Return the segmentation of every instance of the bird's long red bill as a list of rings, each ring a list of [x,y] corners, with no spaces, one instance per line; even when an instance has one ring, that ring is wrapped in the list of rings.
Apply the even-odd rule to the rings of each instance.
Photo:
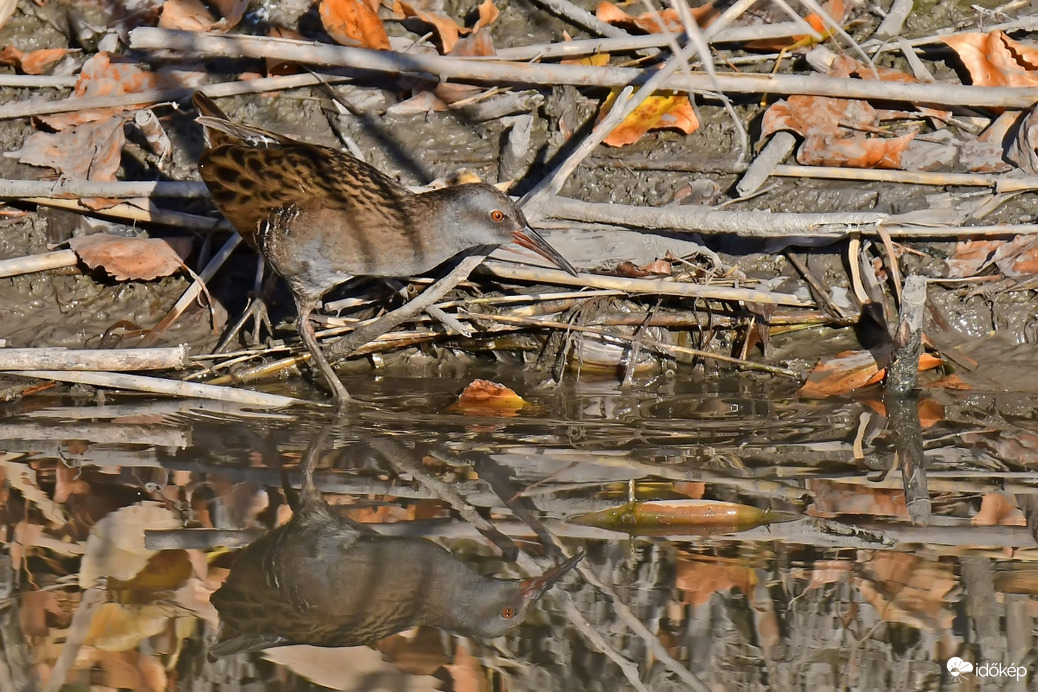
[[[567,573],[574,568],[579,561],[584,557],[584,552],[580,550],[577,554],[563,562],[554,566],[538,577],[533,577],[523,580],[521,584],[521,590],[523,597],[531,599],[538,599]]]
[[[535,230],[528,226],[513,233],[513,242],[517,245],[535,252],[573,276],[577,276],[577,270]]]

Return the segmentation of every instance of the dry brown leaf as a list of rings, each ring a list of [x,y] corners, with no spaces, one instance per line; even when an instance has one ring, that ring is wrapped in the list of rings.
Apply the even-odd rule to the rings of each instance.
[[[13,14],[17,6],[17,0],[0,0],[0,28],[2,28],[9,20]]]
[[[158,24],[159,28],[197,32],[209,31],[218,22],[201,0],[167,0],[163,4]]]
[[[122,651],[99,652],[98,660],[101,664],[102,674],[99,682],[109,688],[137,690],[139,692],[162,692],[170,688],[166,669],[157,655],[144,654],[137,651],[126,650]]]
[[[333,40],[342,45],[357,45],[373,49],[390,50],[389,40],[384,27],[375,9],[364,0],[320,0],[320,15],[323,26]]]
[[[1038,49],[1015,41],[999,30],[985,34],[975,33],[954,35],[942,37],[943,41],[955,51],[970,74],[973,84],[977,86],[1010,86],[1017,87],[1038,86]]]
[[[497,9],[492,0],[485,0],[480,5],[478,9],[478,18],[473,28],[473,33],[477,32],[481,29],[487,27],[491,24],[496,21],[501,12]]]
[[[127,592],[137,592],[135,602],[161,592],[171,592],[183,585],[192,576],[193,570],[188,551],[180,549],[168,549],[159,551],[150,557],[146,566],[129,580],[124,581],[113,577],[108,580],[107,587],[110,593]]]
[[[987,240],[967,240],[958,241],[954,254],[945,260],[946,270],[946,278],[965,278],[975,276],[991,263],[995,252],[1003,243],[1003,241]]]
[[[1031,235],[1020,235],[1009,241],[1004,241],[996,250],[992,258],[995,264],[1005,277],[1024,277],[1038,275],[1038,237]]]
[[[398,117],[429,113],[432,112],[442,112],[448,110],[448,105],[432,91],[422,91],[407,99],[395,104],[388,109],[387,114]],[[438,85],[441,87],[445,85]]]
[[[1020,117],[1018,125],[1010,140],[1009,145],[1005,153],[1007,158],[1015,164],[1028,175],[1038,175],[1038,107],[1033,106]]]
[[[1031,276],[1038,273],[1038,238],[1028,235],[1019,235],[1009,240],[971,240],[959,241],[954,255],[945,260],[948,278],[969,278],[977,275],[993,263],[1003,275],[1009,277]]]
[[[114,115],[103,119],[72,126],[55,133],[37,132],[26,138],[21,149],[9,155],[18,155],[19,163],[53,168],[64,177],[80,180],[113,181],[121,163],[121,156],[125,139],[122,116]]]
[[[814,494],[814,501],[806,513],[811,516],[830,518],[846,515],[856,515],[872,517],[894,517],[908,519],[908,513],[903,489],[870,487],[828,479],[808,479],[807,489]]]
[[[0,50],[0,64],[12,66],[25,74],[31,74],[38,75],[43,73],[70,53],[73,49],[44,49],[31,51],[27,53],[20,50],[11,44]]]
[[[630,15],[611,2],[601,2],[596,8],[596,17],[600,20],[627,29],[635,28],[647,33],[660,33],[667,31],[679,34],[684,33],[684,26],[676,9],[669,8],[658,12],[646,12],[637,16]],[[712,4],[707,4],[691,10],[693,18],[700,27],[706,27],[719,13]]]
[[[183,260],[190,250],[190,239],[169,239],[132,238],[103,234],[94,234],[69,240],[70,246],[89,268],[101,267],[117,280],[149,280],[169,275],[184,267]]]
[[[743,44],[743,49],[757,51],[779,51],[787,48],[798,47],[806,47],[814,44],[817,40],[810,34],[801,34],[788,37],[783,37],[750,41]],[[822,5],[823,10],[838,24],[842,22],[846,14],[846,8],[843,0],[831,0]],[[818,13],[812,13],[804,19],[808,24],[824,38],[831,36],[833,31]]]
[[[405,18],[417,18],[433,27],[440,39],[444,54],[450,54],[462,34],[468,34],[470,30],[461,26],[452,18],[448,16],[440,9],[428,9],[420,6],[417,1],[406,2],[402,0],[397,0],[394,4],[394,11]]]
[[[470,383],[461,394],[451,409],[472,415],[486,415],[504,417],[513,417],[526,405],[525,401],[511,389],[503,385],[486,380],[477,379]]]
[[[143,640],[160,633],[166,628],[169,617],[169,609],[165,606],[151,605],[135,606],[128,608],[118,603],[103,603],[92,618],[86,642],[101,651],[115,652],[132,650]]]
[[[91,588],[100,577],[113,577],[124,580],[129,580],[148,564],[150,558],[156,551],[145,548],[144,535],[146,529],[168,529],[181,528],[182,523],[178,515],[157,503],[145,502],[122,508],[103,517],[92,527],[86,543],[86,549],[79,572],[79,583],[82,589]]]
[[[807,380],[798,392],[800,396],[811,398],[822,398],[846,393],[862,387],[879,369],[874,357],[868,350],[860,351],[845,351],[831,358],[822,360],[813,368]]]
[[[790,130],[805,138],[797,152],[797,161],[806,165],[831,165],[868,168],[900,168],[902,153],[914,137],[915,133],[889,138],[869,136],[863,131],[872,130],[879,131],[879,115],[866,101],[795,95],[772,104],[765,113],[762,122],[762,138],[780,130]]]
[[[905,83],[923,83],[914,76],[903,71],[885,67],[879,67],[873,68],[847,56],[837,56],[830,65],[827,75],[834,78],[846,78],[855,77],[866,80],[874,80]],[[945,123],[951,116],[951,111],[922,107],[917,107],[918,112],[940,124]],[[900,117],[907,118],[915,116],[914,112],[880,110],[876,112],[880,120],[887,120]]]
[[[669,92],[660,92],[647,98],[611,132],[603,141],[606,145],[617,147],[636,142],[649,130],[675,129],[685,134],[690,134],[698,129],[699,123],[691,103],[686,95]],[[614,102],[618,91],[613,91],[600,110],[599,120],[605,117]]]
[[[249,0],[213,0],[213,2],[219,10],[222,18],[218,23],[217,29],[224,30],[228,30],[239,24],[248,8],[249,4]]]
[[[74,92],[74,97],[95,97],[128,94],[152,89],[184,87],[193,88],[201,85],[206,75],[200,72],[167,71],[151,72],[145,71],[126,58],[101,52],[89,58],[82,67]],[[86,110],[39,117],[42,121],[55,130],[61,130],[74,125],[103,119],[128,110],[134,110],[151,104],[136,104],[126,106]]]
[[[990,492],[983,495],[980,510],[971,519],[971,524],[979,526],[994,526],[998,525],[1009,526],[1027,526],[1027,521],[1021,510],[1003,493],[995,492]]]
[[[450,52],[451,55],[468,57],[475,56],[490,56],[496,53],[491,35],[489,30],[480,28],[476,30],[469,36],[458,40]],[[475,87],[477,92],[482,90]],[[450,103],[453,101],[446,101]]]
[[[715,594],[737,589],[745,595],[751,594],[759,581],[756,572],[751,565],[743,564],[722,558],[712,558],[704,556],[683,556],[678,557],[675,574],[675,587],[681,590],[683,602],[696,606],[708,603]]]
[[[910,554],[891,551],[877,551],[859,559],[860,563],[867,564],[873,578],[856,578],[854,585],[885,622],[898,622],[929,631],[945,631],[950,629],[956,614],[951,603],[959,599],[951,597],[958,584],[953,564],[921,559]]]

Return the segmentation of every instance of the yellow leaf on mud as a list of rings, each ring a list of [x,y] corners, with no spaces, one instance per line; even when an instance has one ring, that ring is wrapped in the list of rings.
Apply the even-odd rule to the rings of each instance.
[[[603,140],[606,145],[617,147],[636,142],[649,130],[676,129],[687,135],[698,129],[699,123],[687,95],[667,92],[660,92],[649,97],[641,104]],[[612,106],[618,92],[613,91],[601,109],[599,119],[603,118]]]

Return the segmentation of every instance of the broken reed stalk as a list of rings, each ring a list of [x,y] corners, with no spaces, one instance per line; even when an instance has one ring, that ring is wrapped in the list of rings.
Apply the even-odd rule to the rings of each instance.
[[[76,350],[57,347],[31,348],[0,348],[0,371],[25,370],[129,371],[150,370],[171,370],[180,369],[189,365],[189,349],[185,344],[173,347],[155,348]]]
[[[919,399],[917,387],[919,359],[922,349],[922,337],[927,281],[923,276],[911,275],[905,281],[898,327],[894,335],[894,341],[884,383],[884,402],[895,439],[896,457],[900,464],[907,509],[914,525],[926,525],[930,523],[932,504],[926,474],[921,423],[918,408]]]
[[[651,77],[655,70],[647,69],[475,60],[450,56],[406,54],[266,37],[202,34],[144,27],[130,31],[130,45],[133,50],[168,50],[203,57],[266,58],[390,73],[431,74],[445,79],[508,84],[595,86],[615,88],[641,84]],[[787,95],[801,94],[884,101],[924,102],[933,106],[946,105],[983,107],[1026,108],[1038,100],[1038,89],[1030,87],[983,87],[942,84],[904,83],[819,76],[740,74],[722,73],[713,76],[676,74],[664,81],[660,88],[679,92],[720,90],[726,93]],[[203,87],[208,96],[217,93],[209,87]],[[136,103],[148,100],[139,96]]]
[[[279,408],[302,404],[313,403],[295,398],[243,389],[239,389],[120,373],[36,370],[9,371],[10,375],[91,385],[101,387],[130,390],[182,397],[188,397],[219,400],[267,408]]]

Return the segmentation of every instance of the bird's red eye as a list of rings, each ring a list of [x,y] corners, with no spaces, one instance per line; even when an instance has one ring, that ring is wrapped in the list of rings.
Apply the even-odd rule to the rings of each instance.
[[[515,614],[515,608],[507,607],[502,609],[501,613],[501,617],[505,619],[511,619]],[[500,213],[499,211],[495,213]]]
[[[502,211],[494,209],[490,214],[490,218],[495,222],[500,222],[505,219],[505,215]]]

